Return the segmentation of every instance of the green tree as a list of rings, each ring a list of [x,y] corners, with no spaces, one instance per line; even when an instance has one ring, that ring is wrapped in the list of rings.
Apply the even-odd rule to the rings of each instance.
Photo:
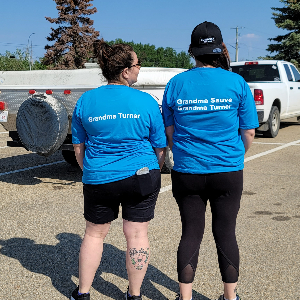
[[[165,47],[167,48],[160,47],[156,48],[154,45],[137,43],[131,42],[126,42],[121,39],[117,39],[114,41],[107,42],[111,45],[119,43],[125,43],[131,45],[136,53],[138,57],[142,62],[142,67],[157,67],[180,68],[184,68],[189,69],[195,66],[191,63],[190,56],[186,52],[182,51],[178,54],[172,47]]]
[[[0,70],[3,71],[22,71],[29,70],[29,57],[28,52],[24,52],[20,49],[16,49],[16,51],[12,53],[8,51],[7,50],[5,54],[0,54]],[[32,66],[32,70],[37,70],[46,68],[41,61],[35,61]]]
[[[60,15],[56,18],[45,17],[49,22],[59,25],[56,29],[52,28],[51,35],[46,39],[51,42],[55,42],[52,46],[48,45],[45,46],[46,52],[43,62],[51,69],[71,69],[84,68],[84,63],[93,56],[93,50],[92,52],[93,43],[99,35],[99,32],[92,27],[94,21],[88,17],[98,11],[95,7],[91,8],[93,0],[54,0],[57,5],[56,7]]]
[[[279,35],[275,38],[271,38],[268,40],[277,42],[278,43],[268,45],[267,51],[276,54],[273,56],[268,56],[267,59],[276,59],[289,61],[293,63],[298,67],[300,64],[300,0],[280,0],[280,2],[284,4],[284,7],[278,8],[272,7],[272,10],[274,10],[272,20],[273,18],[277,27],[289,31],[288,33],[283,35]]]

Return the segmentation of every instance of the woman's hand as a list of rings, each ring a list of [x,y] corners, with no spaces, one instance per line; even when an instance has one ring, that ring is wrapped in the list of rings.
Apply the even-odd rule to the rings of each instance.
[[[160,169],[162,169],[165,159],[166,152],[166,148],[154,148],[154,150],[156,154],[158,162]]]

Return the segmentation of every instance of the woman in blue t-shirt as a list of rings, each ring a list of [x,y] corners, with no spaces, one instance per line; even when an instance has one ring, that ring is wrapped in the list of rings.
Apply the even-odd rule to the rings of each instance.
[[[171,174],[173,194],[179,207],[182,223],[182,235],[177,254],[177,266],[180,294],[176,300],[192,300],[192,284],[195,274],[200,246],[204,232],[206,204],[209,199],[212,213],[212,229],[217,248],[219,265],[224,285],[224,293],[219,299],[240,300],[235,290],[237,285],[239,270],[239,252],[235,234],[236,219],[240,205],[243,183],[244,154],[249,148],[253,140],[258,122],[256,109],[253,97],[247,84],[242,77],[229,71],[229,57],[228,52],[223,42],[220,30],[214,23],[204,22],[195,27],[192,33],[189,51],[196,63],[196,67],[180,74],[171,79],[166,87],[162,105],[164,121],[169,145],[173,152],[174,162],[174,167]]]
[[[84,216],[86,220],[86,229],[79,256],[79,286],[73,291],[71,299],[90,300],[89,291],[93,281],[95,273],[100,263],[103,249],[103,241],[109,230],[111,222],[117,218],[120,204],[122,205],[123,229],[127,241],[126,264],[129,282],[126,299],[142,299],[140,288],[148,266],[150,251],[147,233],[149,221],[154,217],[154,210],[161,183],[160,169],[163,164],[165,155],[166,139],[162,117],[157,102],[148,94],[129,87],[138,80],[137,79],[141,65],[131,46],[124,44],[118,44],[110,46],[102,40],[95,42],[95,50],[103,75],[107,79],[108,84],[84,93],[77,103],[72,117],[72,135],[75,153],[79,165],[83,171]]]

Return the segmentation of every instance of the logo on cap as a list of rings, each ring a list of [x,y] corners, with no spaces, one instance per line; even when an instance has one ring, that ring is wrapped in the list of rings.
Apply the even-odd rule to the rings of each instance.
[[[215,48],[214,50],[213,48],[213,53],[220,53],[223,51],[219,48]]]
[[[207,38],[203,38],[205,39],[200,38],[200,44],[202,44],[215,43],[215,37],[211,37]]]

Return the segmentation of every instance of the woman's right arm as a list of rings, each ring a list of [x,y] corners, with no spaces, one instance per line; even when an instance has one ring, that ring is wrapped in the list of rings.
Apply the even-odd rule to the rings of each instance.
[[[83,161],[85,150],[85,144],[83,143],[79,143],[81,144],[73,144],[74,149],[76,158],[79,165],[82,171],[83,169]]]
[[[174,129],[174,125],[170,125],[172,126],[165,127],[167,139],[168,141],[168,145],[171,151],[172,151],[173,143],[173,137]]]

